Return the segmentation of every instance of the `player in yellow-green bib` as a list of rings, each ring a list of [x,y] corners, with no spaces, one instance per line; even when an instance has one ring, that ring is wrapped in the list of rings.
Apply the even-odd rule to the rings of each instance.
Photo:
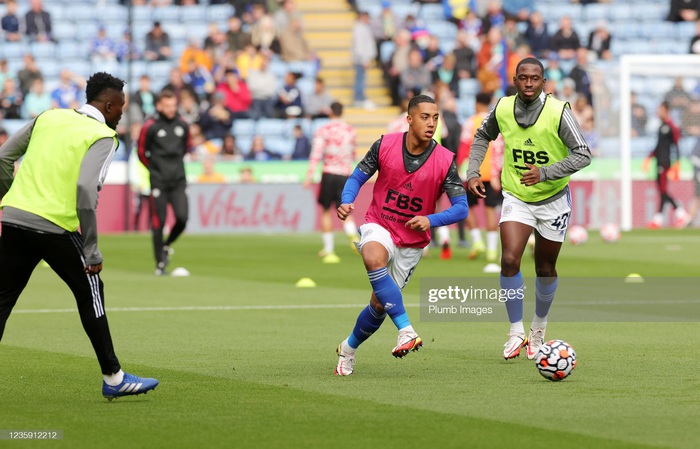
[[[499,226],[502,245],[500,288],[510,292],[506,305],[510,323],[510,329],[503,353],[505,360],[517,357],[525,346],[528,358],[534,359],[544,341],[548,313],[558,284],[556,263],[567,229],[571,212],[571,198],[568,186],[569,176],[590,164],[591,154],[568,103],[563,102],[544,92],[544,66],[535,58],[529,57],[519,61],[513,81],[518,94],[502,98],[477,130],[472,144],[467,178],[469,191],[480,199],[485,196],[479,170],[490,141],[502,134],[505,143],[503,168],[501,180],[504,197]],[[533,230],[535,234],[536,308],[529,334],[525,335],[523,320],[524,285],[520,265],[527,241]]]
[[[157,379],[140,377],[123,371],[115,352],[105,311],[104,286],[100,276],[104,259],[98,247],[96,211],[99,193],[118,145],[116,130],[125,104],[124,81],[104,72],[97,72],[88,79],[85,94],[87,103],[77,109],[54,109],[43,112],[12,135],[0,148],[0,206],[2,210],[0,244],[0,340],[11,312],[39,262],[43,259],[69,287],[75,298],[82,325],[95,351],[103,376],[102,395],[110,400],[118,397],[146,393],[158,385]],[[15,175],[15,164],[21,157],[22,161]],[[66,389],[63,384],[54,388]]]

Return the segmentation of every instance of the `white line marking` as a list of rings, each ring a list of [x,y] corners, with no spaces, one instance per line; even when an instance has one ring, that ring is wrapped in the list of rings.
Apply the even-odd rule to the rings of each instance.
[[[144,307],[123,307],[107,308],[106,312],[129,312],[204,311],[234,311],[257,310],[293,310],[316,309],[336,309],[365,308],[367,304],[317,304],[295,305],[262,305],[218,306]],[[564,302],[558,307],[575,306],[600,306],[639,305],[652,305],[656,306],[686,304],[700,304],[700,299],[663,300],[658,302],[644,301],[608,301],[602,300],[598,301]],[[64,309],[27,309],[13,310],[12,314],[39,314],[62,313],[76,313],[77,309],[68,308]],[[404,307],[420,307],[419,303],[405,303]],[[487,302],[480,303],[470,303],[467,305],[481,305],[490,304]]]

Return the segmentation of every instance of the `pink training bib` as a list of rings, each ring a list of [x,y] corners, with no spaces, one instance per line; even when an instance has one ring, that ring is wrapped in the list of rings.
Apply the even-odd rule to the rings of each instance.
[[[430,231],[418,232],[405,227],[405,223],[415,216],[426,216],[435,212],[436,202],[444,190],[443,185],[454,157],[453,153],[438,144],[423,165],[413,173],[408,173],[404,167],[403,149],[404,133],[393,133],[383,135],[379,151],[379,173],[374,187],[372,202],[365,216],[367,222],[377,223],[389,231],[395,244],[399,247],[423,248],[430,243]]]

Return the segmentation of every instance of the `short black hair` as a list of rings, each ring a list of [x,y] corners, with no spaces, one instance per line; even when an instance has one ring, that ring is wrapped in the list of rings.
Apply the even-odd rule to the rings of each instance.
[[[336,101],[334,101],[330,106],[330,108],[333,114],[337,117],[338,117],[342,116],[343,110],[343,106],[340,102]]]
[[[86,101],[89,103],[98,99],[108,91],[111,90],[122,92],[126,82],[105,72],[97,72],[88,79],[86,85]]]
[[[411,110],[415,108],[418,104],[423,103],[429,103],[436,104],[435,100],[431,97],[427,95],[424,95],[420,94],[422,95],[417,95],[412,98],[409,102],[408,108],[407,111],[409,115],[411,114]]]
[[[477,104],[488,105],[491,103],[492,98],[492,94],[487,92],[479,92],[478,94],[477,92],[475,99]]]
[[[522,65],[529,64],[537,65],[539,67],[543,74],[544,74],[544,67],[541,61],[540,62],[537,58],[531,57],[526,57],[519,62],[516,67],[516,75]]]

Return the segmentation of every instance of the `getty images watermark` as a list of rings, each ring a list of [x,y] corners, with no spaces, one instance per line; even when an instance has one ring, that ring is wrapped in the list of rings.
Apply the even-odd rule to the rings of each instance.
[[[559,321],[581,322],[700,322],[700,277],[653,278],[633,277],[560,277],[549,318]],[[536,285],[534,277],[524,279],[523,288],[509,289],[501,288],[498,277],[480,278],[444,278],[424,277],[420,279],[420,310],[421,322],[508,322],[505,304],[509,301],[524,301],[524,317],[533,317],[535,307]]]
[[[473,315],[478,317],[484,315],[490,315],[494,313],[494,305],[508,301],[523,300],[525,296],[525,288],[511,289],[476,287],[470,284],[466,286],[455,283],[444,287],[429,288],[427,292],[427,313],[435,315]]]

